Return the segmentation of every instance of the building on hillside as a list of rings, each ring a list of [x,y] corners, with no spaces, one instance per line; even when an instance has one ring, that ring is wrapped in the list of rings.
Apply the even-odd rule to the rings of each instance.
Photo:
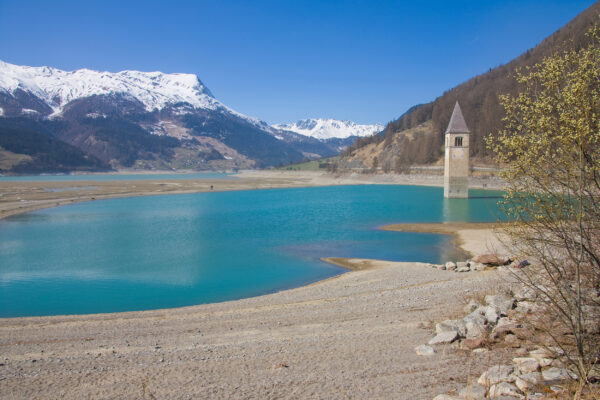
[[[454,108],[449,124],[445,133],[445,160],[444,183],[444,197],[449,198],[468,198],[469,152],[469,131],[461,111],[458,101],[457,101]]]

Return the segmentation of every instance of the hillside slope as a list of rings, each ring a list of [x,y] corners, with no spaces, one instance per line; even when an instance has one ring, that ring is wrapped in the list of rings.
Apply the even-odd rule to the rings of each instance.
[[[355,144],[347,149],[340,159],[339,168],[372,168],[375,156],[382,169],[401,171],[408,165],[436,163],[443,154],[443,133],[449,121],[455,102],[459,101],[471,133],[470,153],[475,163],[485,163],[491,161],[492,156],[485,147],[484,138],[491,133],[496,133],[501,127],[503,110],[499,102],[499,94],[516,94],[517,84],[514,78],[518,69],[538,63],[547,57],[563,49],[580,48],[589,43],[585,33],[593,26],[599,22],[600,3],[595,3],[562,28],[544,40],[536,47],[527,51],[509,63],[490,70],[486,73],[479,75],[448,91],[430,103],[414,106],[400,117],[387,125],[382,135],[358,140]],[[421,134],[414,136],[410,131],[421,126]]]

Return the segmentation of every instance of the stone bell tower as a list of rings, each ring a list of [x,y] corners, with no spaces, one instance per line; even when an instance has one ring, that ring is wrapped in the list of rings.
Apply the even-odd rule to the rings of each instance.
[[[449,198],[468,198],[469,153],[469,130],[466,124],[457,100],[449,124],[445,133],[445,161],[444,184],[444,197]]]

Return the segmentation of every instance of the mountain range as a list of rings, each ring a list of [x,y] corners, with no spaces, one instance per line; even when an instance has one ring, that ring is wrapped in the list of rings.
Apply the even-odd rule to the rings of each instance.
[[[297,123],[271,126],[259,119],[241,114],[221,103],[195,75],[155,72],[123,71],[115,73],[90,70],[63,71],[55,68],[19,66],[0,61],[0,172],[29,173],[80,170],[87,171],[126,168],[153,169],[221,169],[254,168],[283,165],[309,158],[317,158],[335,155],[352,143],[357,137],[371,134],[381,129],[381,125],[357,125],[349,121],[323,120],[304,120]]]

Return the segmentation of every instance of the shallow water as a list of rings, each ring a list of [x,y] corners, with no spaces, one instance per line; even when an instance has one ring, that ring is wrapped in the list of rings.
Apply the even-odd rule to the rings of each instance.
[[[105,200],[47,209],[0,220],[0,313],[2,317],[110,312],[165,308],[229,300],[258,295],[298,286],[340,274],[346,270],[318,261],[322,257],[358,257],[408,261],[439,262],[458,257],[448,236],[422,233],[390,232],[378,230],[381,225],[400,222],[497,221],[497,192],[471,190],[471,199],[444,199],[442,188],[380,185],[362,185],[169,195]]]

